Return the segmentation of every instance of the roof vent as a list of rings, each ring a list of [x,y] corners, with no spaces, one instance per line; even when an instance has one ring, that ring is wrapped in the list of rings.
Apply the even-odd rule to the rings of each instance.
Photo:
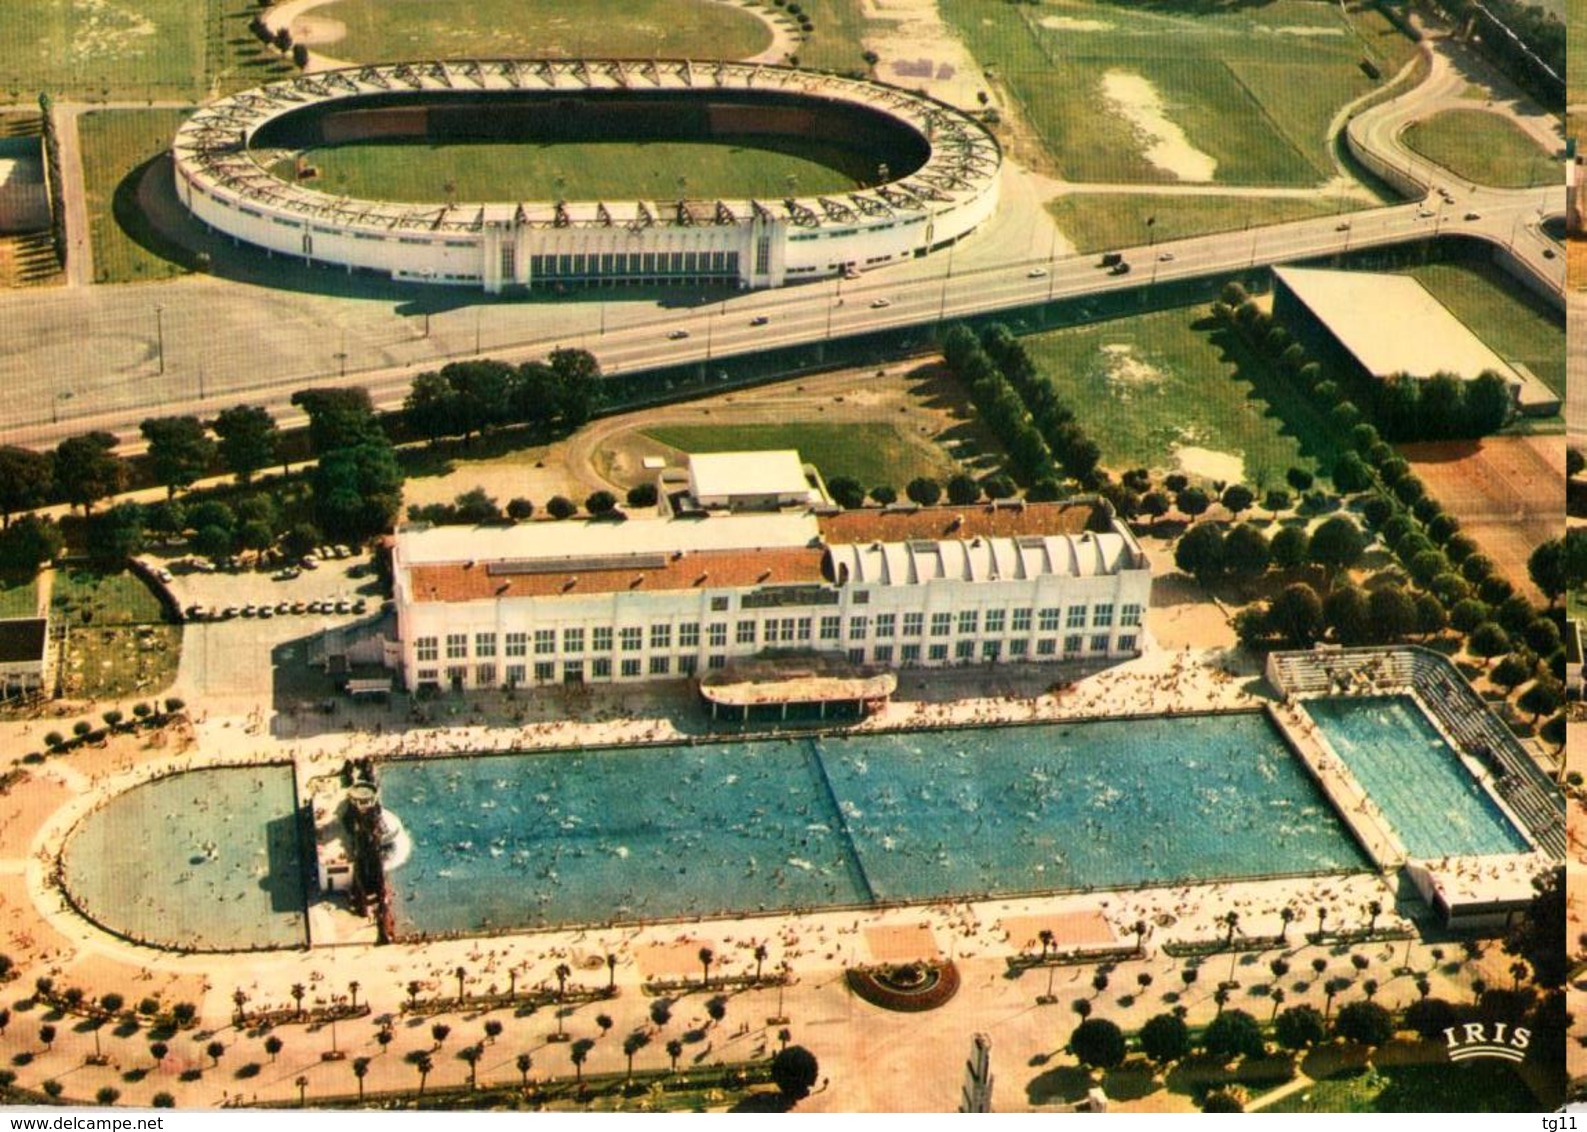
[[[639,588],[643,583],[645,579],[645,574],[639,574],[629,583],[629,589],[631,590]]]
[[[702,585],[709,579],[709,571],[703,572],[695,579],[694,584],[697,587]]]
[[[761,572],[757,580],[759,583],[763,583],[769,579],[772,575],[772,570],[768,569]]]
[[[577,577],[569,577],[564,583],[562,587],[562,592],[567,592],[576,586],[578,580]]]

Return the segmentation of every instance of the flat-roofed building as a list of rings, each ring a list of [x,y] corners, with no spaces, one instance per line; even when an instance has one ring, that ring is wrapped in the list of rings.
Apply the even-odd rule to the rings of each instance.
[[[695,454],[689,457],[689,492],[696,505],[708,510],[749,510],[764,511],[812,505],[828,501],[815,470],[804,465],[796,450]]]
[[[467,689],[582,681],[622,681],[689,676],[770,652],[836,653],[853,666],[886,668],[1038,660],[1117,660],[1142,650],[1150,577],[1146,556],[1125,525],[1100,519],[1091,503],[1014,503],[974,507],[736,512],[400,531],[394,539],[393,566],[403,683],[410,689]]]
[[[7,699],[43,692],[49,656],[48,622],[45,618],[0,619],[0,698]]]
[[[1289,267],[1274,268],[1274,317],[1287,324],[1321,332],[1365,374],[1380,381],[1401,374],[1420,381],[1445,372],[1467,381],[1491,370],[1505,381],[1522,412],[1548,415],[1559,411],[1559,398],[1529,371],[1506,362],[1415,278],[1399,274]]]

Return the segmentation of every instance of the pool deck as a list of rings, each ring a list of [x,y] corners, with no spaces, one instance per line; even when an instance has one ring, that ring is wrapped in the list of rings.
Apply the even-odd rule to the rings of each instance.
[[[42,1050],[35,1013],[16,1013],[0,1041],[0,1061],[33,1054],[18,1071],[23,1086],[59,1076],[71,1097],[87,1099],[103,1084],[122,1089],[122,1104],[146,1105],[155,1091],[170,1090],[183,1107],[213,1106],[242,1097],[296,1101],[296,1077],[308,1078],[308,1098],[355,1091],[348,1065],[319,1059],[330,1037],[295,1025],[278,1029],[287,1046],[277,1060],[263,1053],[263,1036],[230,1028],[233,991],[242,989],[252,1010],[290,1006],[292,986],[304,985],[309,1006],[346,996],[353,979],[375,1014],[396,1016],[397,1043],[384,1052],[367,1022],[341,1026],[341,1048],[371,1057],[368,1090],[413,1088],[417,1078],[401,1054],[430,1046],[429,1025],[400,1017],[411,980],[425,997],[457,993],[455,970],[464,967],[469,991],[554,984],[554,967],[565,961],[583,986],[605,985],[607,953],[616,956],[617,999],[573,1011],[566,1029],[597,1038],[596,1012],[613,1015],[616,1035],[647,1028],[657,1038],[635,1060],[640,1067],[666,1067],[665,1040],[700,1028],[686,1048],[687,1065],[765,1056],[776,1048],[775,1014],[786,1014],[795,1040],[815,1052],[829,1083],[799,1105],[800,1111],[951,1111],[958,1103],[957,1071],[921,1074],[920,1067],[962,1065],[972,1032],[992,1035],[1000,1110],[1043,1110],[1029,1082],[1049,1070],[1075,1016],[1066,1008],[1034,1005],[1049,990],[1064,1003],[1081,998],[1128,1029],[1173,1006],[1186,1006],[1192,1024],[1211,1019],[1219,980],[1237,980],[1234,1003],[1265,1017],[1270,959],[1287,959],[1286,1003],[1324,1003],[1318,959],[1330,975],[1354,975],[1342,944],[1305,938],[1306,922],[1323,908],[1330,931],[1364,928],[1370,901],[1382,904],[1379,927],[1410,927],[1395,907],[1395,879],[1375,873],[1201,884],[885,908],[518,934],[374,948],[368,923],[314,905],[310,950],[190,956],[132,946],[63,908],[47,877],[61,838],[85,809],[138,781],[175,770],[291,757],[300,781],[335,772],[349,755],[442,755],[481,750],[685,742],[697,716],[678,689],[629,687],[571,706],[556,695],[516,702],[494,717],[470,704],[440,726],[417,725],[378,709],[364,710],[352,731],[293,719],[290,736],[273,735],[260,712],[209,713],[169,730],[157,746],[136,735],[44,763],[0,801],[0,807],[44,810],[25,846],[10,841],[0,862],[0,948],[17,962],[20,978],[3,992],[9,1006],[43,974],[88,991],[195,1001],[206,1038],[177,1037],[164,1064],[139,1082],[123,1080],[125,1068],[148,1066],[147,1035],[103,1036],[111,1065],[83,1065],[93,1037],[63,1023],[53,1050]],[[903,696],[860,730],[1247,709],[1261,705],[1261,680],[1220,651],[1159,651],[1055,690],[982,668],[904,680]],[[931,948],[959,964],[963,987],[953,1001],[926,1015],[895,1015],[860,1004],[844,987],[843,969]],[[756,944],[767,947],[766,971],[789,967],[790,985],[734,991],[725,1023],[707,1026],[704,989],[679,995],[670,1027],[654,1030],[642,984],[662,966],[685,974],[701,946],[714,951],[713,975],[752,973]],[[1371,962],[1382,1002],[1410,1002],[1420,974],[1445,998],[1466,998],[1473,976],[1503,982],[1506,958],[1497,952],[1479,964],[1439,962],[1422,940],[1355,946]],[[1113,963],[1107,992],[1092,988],[1096,966],[1085,962],[1010,976],[1009,959],[1029,954],[1032,928],[1054,923],[1078,942],[1135,941],[1134,924],[1147,924],[1142,957]],[[531,1052],[535,1078],[571,1076],[565,1045],[548,1043],[549,1011],[521,1018],[497,1011],[507,1031],[487,1048],[480,1078],[516,1082],[515,1054]],[[1222,940],[1230,911],[1253,949],[1211,954],[1194,984],[1164,944]],[[587,1071],[621,1070],[625,1060],[617,1036],[595,1042]],[[16,750],[32,749],[56,719],[0,726]],[[468,1069],[447,1050],[435,1056],[434,1087],[466,1082]],[[477,1033],[477,1015],[450,1015],[459,1048]],[[1192,1109],[1188,1096],[1157,1091],[1139,1104]],[[211,1032],[228,1047],[218,1070],[201,1051]],[[177,1081],[189,1069],[205,1070],[198,1080]],[[1281,947],[1254,943],[1288,934]]]

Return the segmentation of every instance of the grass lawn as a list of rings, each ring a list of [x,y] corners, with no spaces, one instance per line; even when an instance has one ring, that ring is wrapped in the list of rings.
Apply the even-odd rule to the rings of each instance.
[[[1024,338],[1033,359],[1102,450],[1104,465],[1119,471],[1138,466],[1175,471],[1175,450],[1183,446],[1236,456],[1243,462],[1243,481],[1257,488],[1284,486],[1285,471],[1293,465],[1313,470],[1330,467],[1337,449],[1330,432],[1302,393],[1226,333],[1212,328],[1208,307],[1200,306],[1143,314]],[[1187,460],[1187,471],[1197,475],[1196,460]]]
[[[1511,1068],[1494,1061],[1469,1061],[1461,1064],[1397,1065],[1378,1067],[1319,1081],[1270,1105],[1262,1111],[1275,1113],[1456,1112],[1537,1112],[1539,1102]]]
[[[85,114],[78,119],[96,282],[133,282],[184,274],[186,270],[147,249],[129,234],[128,225],[138,224],[140,215],[128,199],[134,187],[128,176],[168,145],[185,114],[178,110],[104,110]],[[124,196],[118,209],[117,192]]]
[[[317,14],[346,25],[346,38],[319,46],[326,54],[362,63],[418,58],[578,56],[652,58],[743,58],[769,48],[772,35],[757,15],[702,0],[539,0],[529,5],[520,0],[470,0],[465,4],[437,4],[430,0],[344,0]]]
[[[81,566],[62,567],[56,574],[51,601],[56,611],[69,617],[72,624],[117,625],[158,623],[162,621],[162,609],[156,597],[139,577],[129,571],[106,574]],[[86,621],[82,615],[85,610],[91,614]]]
[[[1460,179],[1489,186],[1517,189],[1556,182],[1560,174],[1552,155],[1509,120],[1484,110],[1458,110],[1442,111],[1409,127],[1404,134],[1405,144],[1429,160],[1446,167]]]
[[[934,460],[926,450],[908,443],[891,424],[878,423],[856,424],[792,423],[784,425],[686,425],[661,427],[644,430],[650,438],[688,453],[796,449],[804,461],[815,464],[825,479],[850,475],[867,488],[888,483],[899,490],[916,476],[946,477],[958,469],[945,454]]]
[[[161,606],[147,585],[129,570],[107,575],[78,565],[57,571],[51,601],[56,614],[68,625],[65,665],[64,694],[72,698],[97,698],[162,692],[174,680],[180,657],[182,635],[180,626],[162,623]]]
[[[1150,237],[1159,242],[1199,235],[1331,215],[1340,210],[1340,202],[1285,198],[1244,198],[1147,194],[1124,195],[1075,193],[1058,196],[1047,205],[1059,227],[1080,252],[1096,252],[1110,248],[1134,246],[1148,241],[1147,217],[1154,218]],[[1346,197],[1343,210],[1352,211],[1361,206],[1360,202]]]
[[[1146,80],[1160,98],[1162,116],[1184,133],[1187,145],[1216,160],[1214,180],[1231,183],[1300,185],[1319,183],[1333,174],[1325,133],[1330,118],[1345,102],[1371,91],[1413,56],[1413,46],[1371,7],[1352,4],[1346,18],[1338,6],[1283,0],[1261,5],[1138,6],[1092,0],[1057,0],[1039,5],[990,5],[973,0],[942,0],[943,13],[984,67],[994,68],[1019,101],[1063,177],[1081,181],[1166,181],[1178,177],[1170,168],[1146,159],[1141,128],[1103,94],[1104,77],[1116,72]],[[1358,66],[1364,56],[1374,60],[1384,80],[1371,79]]]
[[[1466,264],[1432,264],[1410,268],[1408,273],[1422,282],[1438,299],[1492,349],[1508,361],[1524,363],[1554,392],[1564,394],[1566,375],[1566,352],[1565,329],[1558,315],[1494,264],[1482,260]]]
[[[638,141],[426,145],[422,143],[354,143],[310,151],[306,158],[320,171],[313,187],[337,194],[416,202],[445,200],[448,181],[456,200],[552,200],[559,189],[570,199],[675,199],[679,175],[687,177],[686,192],[690,198],[780,197],[786,191],[786,177],[794,176],[800,193],[838,193],[856,188],[865,172],[865,154],[789,138],[780,146],[768,138],[742,145],[730,142]],[[276,164],[276,175],[291,178],[291,160]]]
[[[37,615],[37,598],[36,579],[0,578],[0,618],[10,618],[33,617]]]

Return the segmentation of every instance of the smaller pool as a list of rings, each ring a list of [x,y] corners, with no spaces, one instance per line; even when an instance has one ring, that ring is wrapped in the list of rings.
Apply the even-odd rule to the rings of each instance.
[[[1405,696],[1310,699],[1302,706],[1387,819],[1413,858],[1529,852],[1530,845],[1476,780],[1412,698]]]

